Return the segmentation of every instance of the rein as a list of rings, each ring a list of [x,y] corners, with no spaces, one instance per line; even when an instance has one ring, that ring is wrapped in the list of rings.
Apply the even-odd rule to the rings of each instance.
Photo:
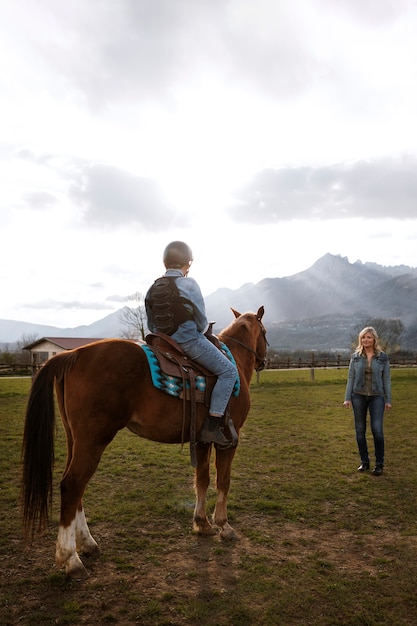
[[[266,357],[262,358],[259,356],[257,352],[239,340],[233,337],[227,335],[223,335],[223,337],[230,339],[244,348],[252,354],[253,354],[260,365],[256,368],[255,367],[255,371],[259,371],[263,369],[265,367],[266,361]],[[265,335],[264,334],[264,339],[267,346],[268,344]]]

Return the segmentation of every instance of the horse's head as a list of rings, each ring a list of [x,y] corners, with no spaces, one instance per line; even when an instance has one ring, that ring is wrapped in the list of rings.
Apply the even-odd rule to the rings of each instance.
[[[266,362],[267,349],[268,343],[266,337],[266,330],[262,322],[265,307],[261,306],[256,313],[248,313],[242,314],[232,308],[231,309],[235,317],[235,322],[231,325],[234,331],[240,332],[234,332],[232,336],[230,334],[230,327],[224,331],[228,336],[251,352],[256,358],[255,370],[260,371],[265,368]]]

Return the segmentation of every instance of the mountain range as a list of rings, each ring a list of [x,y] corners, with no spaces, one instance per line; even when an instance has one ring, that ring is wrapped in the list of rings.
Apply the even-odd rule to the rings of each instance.
[[[279,350],[349,350],[352,338],[359,326],[374,318],[400,319],[406,328],[401,343],[403,348],[417,351],[417,268],[402,265],[396,266],[382,266],[375,263],[349,262],[347,258],[327,253],[306,270],[285,278],[266,278],[256,284],[248,283],[237,289],[220,288],[205,298],[207,314],[210,321],[216,320],[215,332],[219,333],[234,317],[230,310],[231,306],[241,312],[257,310],[260,305],[265,305],[264,322],[267,328],[270,347]],[[121,312],[117,311],[92,324],[65,329],[48,326],[8,320],[0,320],[0,344],[9,344],[21,340],[22,336],[87,337],[118,337],[122,331]]]

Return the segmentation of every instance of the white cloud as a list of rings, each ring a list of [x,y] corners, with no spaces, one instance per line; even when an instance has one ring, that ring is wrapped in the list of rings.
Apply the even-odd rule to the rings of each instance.
[[[416,218],[417,180],[417,157],[403,157],[368,160],[320,167],[308,167],[269,169],[258,173],[253,180],[237,193],[237,203],[228,210],[232,218],[250,223],[265,224],[294,219],[329,220],[328,219],[361,217],[365,219],[394,218]]]
[[[414,240],[417,232],[415,167],[417,163],[417,141],[414,131],[417,97],[416,41],[417,8],[411,0],[274,1],[216,0],[101,1],[5,0],[0,4],[0,52],[3,60],[0,87],[3,114],[0,123],[0,220],[3,262],[0,275],[7,298],[2,298],[0,317],[73,325],[95,321],[99,307],[119,307],[123,295],[143,290],[162,270],[161,253],[169,239],[186,239],[194,249],[195,259],[192,271],[206,294],[221,286],[236,288],[245,282],[302,271],[326,252],[377,263],[417,265]]]

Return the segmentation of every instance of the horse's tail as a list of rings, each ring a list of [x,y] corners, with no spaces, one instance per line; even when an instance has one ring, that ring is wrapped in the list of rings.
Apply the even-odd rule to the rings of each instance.
[[[36,531],[40,532],[47,527],[51,510],[52,498],[52,485],[54,458],[55,421],[54,396],[54,380],[62,381],[65,373],[73,361],[73,353],[63,353],[55,356],[44,365],[37,375],[32,386],[27,404],[22,449],[22,519],[25,536],[32,539]]]

